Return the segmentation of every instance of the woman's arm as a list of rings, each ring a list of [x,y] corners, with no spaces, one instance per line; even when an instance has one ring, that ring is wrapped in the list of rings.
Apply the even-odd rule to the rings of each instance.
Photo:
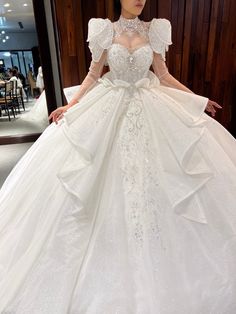
[[[155,75],[156,74],[160,81],[161,85],[182,90],[186,92],[193,93],[193,92],[184,85],[181,83],[170,74],[163,58],[160,54],[154,52],[153,64],[152,64]],[[210,112],[212,116],[215,116],[216,111],[215,108],[222,108],[220,105],[213,101],[209,100],[206,109],[206,111]]]
[[[92,89],[97,82],[101,75],[103,70],[106,58],[106,52],[105,49],[98,63],[92,60],[90,66],[89,71],[87,75],[80,86],[77,92],[75,92],[72,98],[68,104],[66,106],[60,107],[55,110],[50,114],[49,119],[50,121],[52,118],[52,121],[57,123],[63,116],[64,112],[65,112],[71,107],[78,103],[87,92]]]
[[[194,93],[184,85],[181,83],[170,74],[168,70],[167,66],[164,60],[160,54],[154,52],[153,64],[152,64],[155,75],[156,74],[160,81],[161,85],[178,89],[191,93]]]
[[[103,70],[106,58],[106,51],[104,51],[99,61],[97,62],[96,62],[92,60],[90,65],[88,74],[87,75],[80,86],[79,90],[74,94],[71,100],[68,104],[68,108],[74,105],[79,102],[84,95],[90,90],[92,89],[97,82],[101,75]]]

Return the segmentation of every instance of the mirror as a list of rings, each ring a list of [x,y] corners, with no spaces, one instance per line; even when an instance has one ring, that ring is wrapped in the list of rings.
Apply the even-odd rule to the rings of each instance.
[[[0,0],[0,85],[1,89],[0,100],[0,137],[26,135],[42,133],[49,123],[47,105],[44,88],[43,71],[41,64],[38,43],[38,38],[36,30],[34,12],[32,0]],[[9,110],[3,105],[6,93],[10,93],[6,96],[12,98],[11,104],[7,104]],[[14,81],[11,92],[6,91],[6,81]]]

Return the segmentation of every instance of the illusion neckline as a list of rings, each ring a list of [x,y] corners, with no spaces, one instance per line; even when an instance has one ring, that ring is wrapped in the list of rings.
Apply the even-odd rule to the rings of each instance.
[[[117,45],[119,46],[125,50],[130,54],[132,54],[141,49],[148,46],[149,47],[151,47],[149,43],[144,44],[133,48],[129,48],[119,43],[114,42],[113,44],[112,42],[111,48],[113,45]]]
[[[128,19],[120,15],[120,17],[118,21],[117,20],[118,24],[123,32],[138,32],[141,27],[142,29],[142,23],[138,16],[135,17],[137,18],[132,19]]]
[[[118,22],[119,20],[123,23],[124,21],[124,23],[135,24],[139,22],[140,20],[138,16],[137,16],[134,18],[132,19],[131,17],[130,19],[126,18],[122,15],[120,15]]]

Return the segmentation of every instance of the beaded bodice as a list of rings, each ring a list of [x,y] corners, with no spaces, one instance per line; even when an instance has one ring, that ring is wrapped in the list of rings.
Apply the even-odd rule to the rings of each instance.
[[[107,55],[107,62],[109,66],[111,73],[111,78],[116,79],[123,80],[128,82],[133,83],[147,76],[147,74],[152,63],[153,57],[153,51],[149,43],[148,36],[148,23],[142,22],[138,17],[129,20],[124,18],[121,16],[119,20],[113,24],[113,28],[114,32],[112,45],[109,47]]]
[[[134,49],[129,49],[122,45],[118,43],[113,43],[111,47],[110,47],[108,51],[107,60],[110,70],[112,78],[115,79],[123,80],[128,82],[133,83],[139,80],[144,77],[146,77],[153,60],[153,52],[150,45],[146,44],[138,48]]]

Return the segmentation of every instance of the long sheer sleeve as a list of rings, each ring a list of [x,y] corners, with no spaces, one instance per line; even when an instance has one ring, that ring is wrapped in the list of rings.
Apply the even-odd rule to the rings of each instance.
[[[154,72],[159,79],[162,85],[182,90],[190,93],[194,93],[184,85],[172,76],[169,72],[165,62],[165,57],[167,50],[168,52],[169,47],[172,43],[171,36],[171,24],[168,20],[164,19],[153,19],[150,24],[149,31],[149,41],[154,53],[153,64],[152,64]]]
[[[81,85],[78,91],[73,96],[71,100],[68,105],[69,107],[79,102],[84,95],[94,87],[101,75],[103,71],[104,66],[106,62],[107,53],[107,49],[111,46],[112,42],[113,34],[113,27],[111,22],[109,19],[93,18],[89,20],[88,29],[88,35],[87,42],[89,43],[89,47],[92,55],[92,61],[90,65],[89,71],[87,75]]]
[[[97,63],[93,60],[92,60],[90,65],[88,74],[87,75],[80,86],[78,90],[73,96],[71,100],[68,104],[69,107],[72,106],[80,101],[83,96],[94,87],[101,75],[102,74],[106,59],[106,51],[103,51],[99,61]]]
[[[152,64],[154,72],[157,76],[159,79],[161,84],[165,86],[174,88],[179,89],[190,93],[194,93],[184,85],[181,83],[170,74],[168,70],[167,66],[161,54],[156,53],[154,52],[153,64]]]
[[[192,91],[176,79],[169,73],[167,66],[165,62],[165,55],[168,50],[170,44],[172,43],[171,38],[171,25],[169,21],[165,19],[153,19],[150,25],[149,32],[149,40],[150,44],[153,49],[153,54],[154,54],[152,66],[155,74],[159,78],[161,85],[181,90],[190,93],[195,94]],[[214,117],[217,109],[223,108],[215,102],[208,99],[206,107],[206,111],[210,113]]]

